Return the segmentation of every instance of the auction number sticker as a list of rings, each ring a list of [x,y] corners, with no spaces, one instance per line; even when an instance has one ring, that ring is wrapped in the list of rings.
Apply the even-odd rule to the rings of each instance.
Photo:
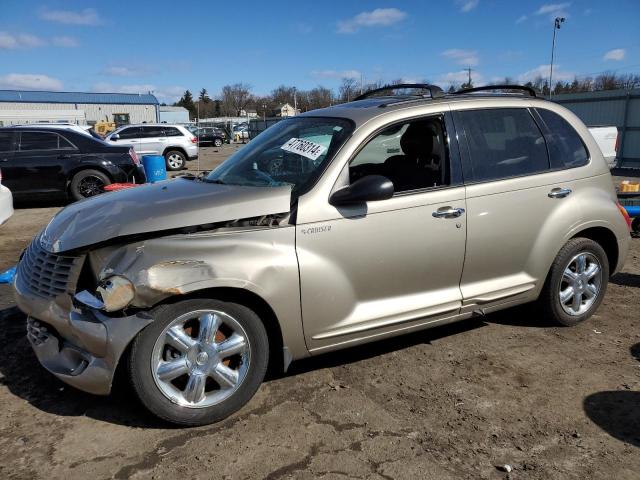
[[[326,151],[326,147],[311,141],[293,137],[282,146],[281,149],[293,153],[301,155],[312,160],[315,160]]]

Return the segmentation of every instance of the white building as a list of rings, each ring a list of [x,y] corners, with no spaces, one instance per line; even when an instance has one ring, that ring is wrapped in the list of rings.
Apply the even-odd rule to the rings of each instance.
[[[159,121],[159,103],[155,96],[151,94],[91,93],[79,92],[65,92],[0,90],[0,125],[35,123],[54,123],[67,122],[92,125],[101,120],[110,122],[114,121],[114,115],[118,115],[119,123],[151,123]]]
[[[300,114],[300,110],[295,108],[288,103],[286,103],[277,106],[274,112],[275,116],[280,117],[289,117],[294,116]]]
[[[179,106],[159,106],[159,120],[161,123],[176,124],[186,124],[190,123],[189,112],[186,108]]]

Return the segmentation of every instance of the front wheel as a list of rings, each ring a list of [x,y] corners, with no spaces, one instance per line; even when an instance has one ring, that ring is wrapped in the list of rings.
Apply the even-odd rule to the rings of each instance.
[[[572,326],[587,320],[596,310],[602,301],[606,292],[609,275],[609,265],[606,253],[598,243],[588,238],[574,238],[565,244],[558,254],[552,266],[539,300],[540,305],[546,315],[562,325]]]
[[[226,418],[248,402],[261,384],[267,368],[269,348],[267,336],[263,323],[253,311],[240,304],[202,299],[191,299],[173,304],[160,306],[149,312],[155,320],[134,339],[129,356],[129,376],[134,390],[145,407],[159,417],[173,423],[190,426],[210,424]]]
[[[221,147],[223,143],[222,139],[218,138],[214,139],[214,143],[213,141],[215,147]]]
[[[165,158],[167,170],[174,171],[181,170],[185,167],[186,161],[186,156],[180,151],[176,150],[172,150],[165,153]]]

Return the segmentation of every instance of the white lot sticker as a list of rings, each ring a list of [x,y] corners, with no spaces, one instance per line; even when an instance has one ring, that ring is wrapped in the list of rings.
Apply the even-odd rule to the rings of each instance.
[[[280,148],[286,151],[298,154],[313,160],[315,160],[326,151],[326,147],[311,141],[297,138],[292,138],[283,145]]]

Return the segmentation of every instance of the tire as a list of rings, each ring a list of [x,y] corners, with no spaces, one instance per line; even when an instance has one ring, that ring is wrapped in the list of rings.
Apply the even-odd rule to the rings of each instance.
[[[172,171],[176,171],[181,170],[185,167],[187,159],[184,153],[178,150],[169,150],[164,155],[166,163],[167,170]]]
[[[178,425],[193,426],[210,424],[224,419],[244,406],[253,396],[262,382],[268,365],[269,349],[268,339],[263,323],[253,311],[240,304],[206,299],[191,299],[154,308],[151,312],[154,322],[141,331],[132,342],[127,364],[128,375],[133,389],[144,406],[151,412],[162,419]],[[232,343],[226,343],[230,356],[222,356],[220,346],[232,338]],[[240,341],[241,336],[244,340],[244,346]]]
[[[561,249],[552,265],[538,302],[544,314],[558,323],[565,326],[574,326],[588,319],[596,311],[605,295],[609,277],[609,263],[606,253],[598,243],[588,238],[574,238],[567,242]],[[579,260],[584,258],[584,264]]]
[[[637,234],[640,234],[640,217],[637,217],[632,220],[632,231]]]
[[[223,142],[222,139],[218,138],[215,138],[213,142],[213,145],[218,148],[222,146]]]
[[[69,189],[71,196],[75,201],[97,195],[104,192],[101,188],[112,183],[110,178],[104,173],[100,171],[91,169],[78,171],[72,178]]]

